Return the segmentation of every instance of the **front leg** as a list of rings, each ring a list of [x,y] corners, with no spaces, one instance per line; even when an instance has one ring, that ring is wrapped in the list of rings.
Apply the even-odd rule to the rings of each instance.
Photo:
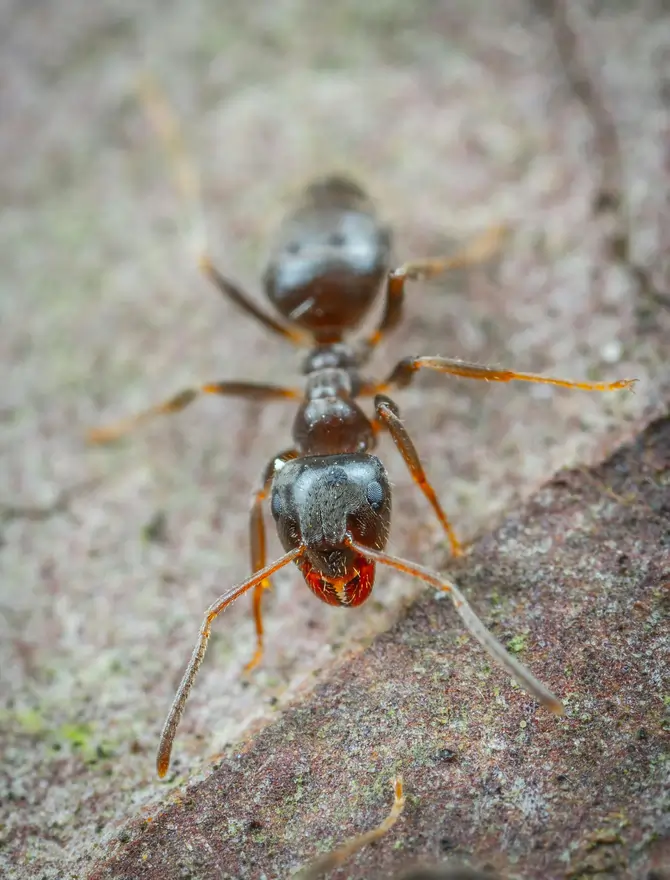
[[[454,556],[460,556],[463,552],[462,547],[455,534],[431,484],[429,483],[415,447],[407,431],[399,417],[399,411],[397,405],[389,398],[384,395],[377,395],[375,399],[375,407],[378,420],[389,432],[404,460],[412,477],[429,502],[446,533]]]
[[[255,573],[266,566],[266,534],[263,513],[263,503],[271,487],[275,474],[285,462],[298,456],[298,452],[294,450],[288,450],[273,457],[265,469],[260,488],[255,492],[250,515],[250,547],[252,572]],[[245,672],[249,672],[259,664],[263,654],[263,640],[264,632],[262,618],[262,597],[265,590],[270,588],[271,584],[270,579],[266,578],[254,587],[253,598],[253,610],[256,633],[256,648],[254,654],[245,667]]]

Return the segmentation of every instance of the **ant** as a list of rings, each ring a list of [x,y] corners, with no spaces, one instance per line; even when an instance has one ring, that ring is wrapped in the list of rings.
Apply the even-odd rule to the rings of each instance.
[[[310,346],[303,364],[305,390],[252,382],[222,381],[183,390],[165,402],[115,426],[90,432],[92,442],[109,442],[154,415],[180,412],[203,393],[266,401],[282,399],[298,401],[291,447],[270,459],[251,504],[250,525],[252,576],[226,592],[207,609],[197,642],[162,731],[157,756],[157,774],[163,778],[168,770],[174,737],[190,691],[204,657],[214,619],[241,595],[252,589],[257,648],[247,670],[258,664],[263,652],[262,596],[273,574],[293,561],[313,593],[327,604],[350,608],[363,604],[372,591],[377,563],[414,576],[436,589],[448,592],[466,627],[496,661],[510,673],[524,689],[553,713],[562,714],[563,704],[502,646],[481,622],[456,585],[428,568],[385,553],[391,518],[391,488],[384,464],[373,453],[379,432],[387,431],[444,529],[455,557],[464,552],[426,475],[413,442],[388,391],[407,387],[422,370],[491,382],[523,381],[600,392],[631,388],[636,380],[621,380],[609,383],[578,382],[474,364],[439,356],[404,357],[382,382],[369,381],[360,372],[378,345],[401,321],[406,281],[423,279],[483,260],[496,250],[501,230],[488,232],[454,257],[413,262],[390,271],[391,236],[365,191],[346,176],[330,176],[312,183],[282,225],[263,279],[266,296],[282,318],[272,317],[215,267],[204,245],[199,250],[199,264],[222,294],[268,329],[291,342]],[[200,205],[197,177],[187,159],[173,115],[151,87],[144,92],[155,125],[174,156],[181,193]],[[267,498],[285,553],[267,566],[263,504]],[[356,345],[346,340],[370,311],[383,285],[384,311],[375,330]],[[358,398],[373,398],[375,414],[370,419],[359,405]]]

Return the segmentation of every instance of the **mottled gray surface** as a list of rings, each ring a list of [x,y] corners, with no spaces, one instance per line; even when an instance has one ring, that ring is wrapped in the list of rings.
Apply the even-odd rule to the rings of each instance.
[[[449,567],[509,649],[532,667],[563,698],[567,712],[559,719],[540,709],[495,668],[456,623],[446,597],[424,596],[364,652],[345,654],[313,694],[245,744],[229,747],[210,773],[128,824],[112,843],[89,880],[290,877],[301,862],[378,823],[389,807],[392,776],[402,773],[406,788],[406,811],[384,840],[353,858],[331,876],[353,880],[396,877],[398,870],[417,861],[466,861],[508,877],[529,880],[598,876],[654,880],[667,877],[670,831],[669,712],[670,648],[668,587],[670,583],[670,415],[653,422],[634,442],[619,449],[603,466],[590,470],[564,470],[474,546],[469,558]]]
[[[670,312],[607,256],[608,218],[591,210],[603,176],[592,121],[569,88],[551,26],[536,6],[524,3],[337,3],[327,9],[307,2],[147,4],[70,2],[56,6],[3,0],[0,10],[0,261],[0,351],[5,379],[0,407],[2,786],[0,869],[12,877],[81,877],[128,817],[163,800],[170,789],[155,783],[152,760],[158,732],[207,604],[228,585],[247,576],[247,501],[266,459],[287,442],[293,412],[285,405],[260,409],[231,401],[209,400],[140,432],[116,449],[86,449],[85,428],[122,416],[196,380],[236,377],[293,381],[299,356],[240,316],[197,276],[179,222],[181,216],[161,150],[135,99],[138,72],[150,66],[178,108],[205,180],[212,249],[223,269],[256,290],[266,243],[290,196],[310,177],[338,167],[366,181],[397,230],[398,259],[438,252],[496,222],[510,222],[514,232],[498,264],[410,290],[407,321],[375,361],[380,373],[402,354],[436,353],[577,377],[639,377],[637,393],[600,396],[427,377],[398,399],[436,487],[461,536],[471,539],[560,466],[598,459],[661,408],[670,388],[667,360]],[[254,647],[248,603],[243,600],[221,619],[179,735],[175,767],[179,780],[209,767],[209,756],[275,717],[298,694],[307,694],[345,648],[361,646],[396,619],[404,602],[421,591],[414,583],[384,573],[369,604],[354,614],[318,605],[293,571],[286,571],[266,603],[267,655],[248,685],[239,674]],[[667,289],[668,25],[657,3],[646,2],[599,13],[583,35],[592,69],[599,73],[621,143],[623,187],[630,203],[633,255]],[[443,539],[389,444],[382,446],[396,489],[393,549],[426,562],[441,563]],[[165,517],[164,540],[151,541],[149,528]],[[472,676],[483,667],[473,654]]]

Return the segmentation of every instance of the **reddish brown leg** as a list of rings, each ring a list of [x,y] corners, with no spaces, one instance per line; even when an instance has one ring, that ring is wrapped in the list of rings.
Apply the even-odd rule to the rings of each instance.
[[[403,812],[405,801],[402,777],[398,776],[392,780],[394,791],[394,803],[388,815],[380,825],[370,831],[350,839],[337,849],[318,858],[295,875],[295,880],[315,880],[330,871],[341,865],[351,856],[369,844],[378,840],[388,833]]]
[[[266,314],[243,290],[220,274],[213,264],[208,250],[199,174],[188,153],[178,120],[163,92],[150,77],[144,77],[140,84],[140,96],[153,127],[165,147],[172,169],[172,174],[177,191],[190,208],[192,221],[192,233],[194,248],[199,267],[214,283],[222,294],[228,297],[238,308],[258,321],[266,328],[296,344],[310,343],[311,339],[306,335]]]
[[[286,399],[301,399],[302,395],[301,390],[250,382],[230,382],[209,383],[195,388],[185,389],[164,402],[154,406],[134,416],[107,427],[90,430],[87,436],[88,441],[97,445],[115,441],[135,427],[156,416],[179,412],[188,406],[198,397],[205,394],[211,394],[242,397],[248,400],[267,401]]]
[[[214,265],[208,252],[204,250],[198,255],[198,263],[200,268],[210,280],[214,283],[218,290],[244,312],[257,320],[267,329],[281,336],[296,345],[309,345],[312,341],[311,337],[305,333],[282,323],[264,311],[238,286],[221,274]]]
[[[429,502],[446,533],[454,556],[461,556],[463,551],[460,543],[457,539],[446,515],[431,484],[429,483],[415,447],[407,431],[399,417],[399,411],[397,405],[389,398],[384,395],[377,395],[375,399],[375,407],[378,419],[390,433],[409,470],[412,477]]]
[[[450,257],[421,260],[410,262],[390,273],[386,284],[385,308],[378,326],[363,344],[363,360],[367,359],[382,339],[398,325],[402,317],[406,280],[425,280],[458,268],[462,268],[485,261],[494,255],[499,250],[506,228],[501,226],[491,228]]]
[[[250,516],[250,532],[251,566],[254,573],[265,567],[266,559],[266,534],[263,516],[263,503],[271,487],[274,476],[283,463],[297,457],[298,453],[294,450],[287,450],[274,457],[268,464],[263,475],[261,488],[255,493]],[[257,645],[253,657],[245,667],[245,673],[250,672],[261,660],[263,653],[263,628],[261,604],[264,591],[272,586],[270,580],[266,578],[255,586],[253,596],[253,611],[256,631]]]
[[[626,389],[632,389],[637,379],[624,379],[609,383],[597,382],[580,382],[528,373],[521,373],[442,357],[423,356],[403,358],[396,366],[383,383],[366,388],[366,393],[383,392],[393,387],[403,388],[410,384],[418,370],[429,369],[442,373],[479,380],[497,382],[523,381],[532,383],[547,384],[574,389],[603,392]]]

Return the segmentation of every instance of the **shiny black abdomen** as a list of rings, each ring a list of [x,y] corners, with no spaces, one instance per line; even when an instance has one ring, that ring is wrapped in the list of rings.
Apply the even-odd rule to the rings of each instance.
[[[358,326],[373,304],[389,267],[390,255],[390,233],[380,222],[373,204],[358,186],[345,178],[329,177],[310,186],[299,205],[284,221],[264,276],[265,293],[285,319],[313,333],[318,343],[338,342],[345,332]]]

